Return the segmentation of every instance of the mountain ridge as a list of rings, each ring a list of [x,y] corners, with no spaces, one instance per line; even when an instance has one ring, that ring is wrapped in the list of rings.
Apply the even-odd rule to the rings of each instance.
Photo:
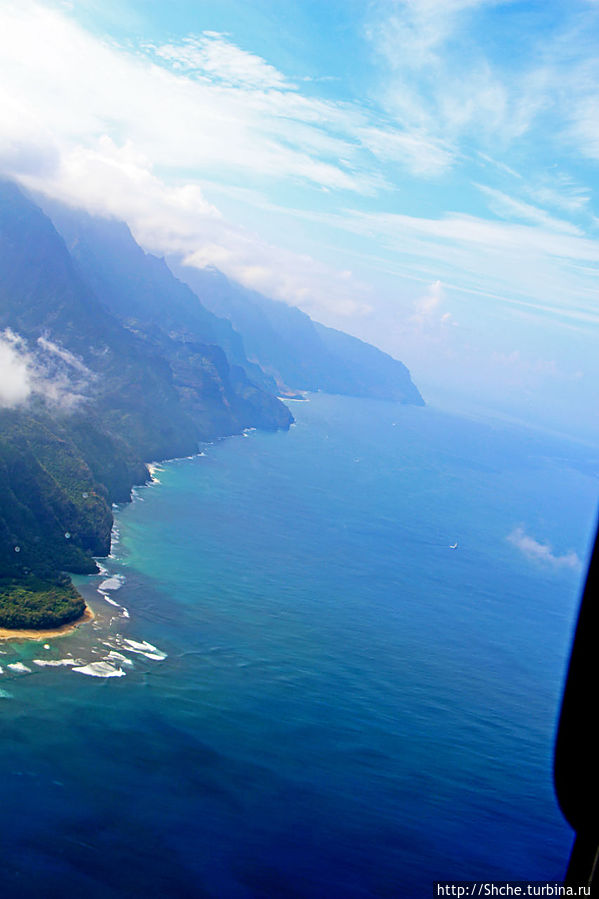
[[[213,266],[201,269],[186,265],[180,256],[169,256],[167,260],[174,273],[189,285],[211,311],[230,320],[236,331],[242,336],[247,354],[280,383],[287,384],[293,389],[324,392],[392,400],[424,406],[424,401],[404,364],[378,348],[358,338],[316,322],[300,309],[272,299],[231,280]]]
[[[112,521],[111,502],[130,499],[131,486],[149,479],[144,461],[196,453],[200,442],[241,432],[245,427],[287,428],[293,419],[289,411],[275,396],[250,383],[242,369],[231,367],[221,347],[189,341],[177,342],[169,355],[151,334],[126,328],[97,298],[48,217],[12,182],[0,182],[0,329],[6,364],[16,366],[31,392],[27,402],[0,410],[0,627],[61,626],[83,608],[63,570],[84,574],[97,570],[92,556],[109,552]],[[77,391],[67,389],[77,381]]]
[[[95,217],[42,198],[41,205],[11,181],[0,181],[0,347],[9,363],[16,361],[27,384],[28,400],[0,406],[0,625],[11,628],[62,625],[85,610],[64,571],[86,574],[96,570],[95,557],[109,553],[113,503],[130,500],[132,486],[148,480],[147,461],[193,454],[201,441],[217,439],[253,427],[269,430],[287,429],[294,417],[275,394],[295,390],[321,390],[423,403],[404,365],[358,339],[313,322],[304,312],[247,290],[218,272],[185,269],[181,278],[175,264],[143,251],[124,222]],[[226,315],[218,316],[219,303]]]

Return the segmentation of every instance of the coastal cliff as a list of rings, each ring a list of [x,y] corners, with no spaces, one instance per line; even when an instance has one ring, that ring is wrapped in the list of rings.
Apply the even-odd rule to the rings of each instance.
[[[381,350],[357,338],[315,322],[307,314],[296,307],[272,299],[232,281],[214,267],[200,269],[184,264],[180,258],[171,258],[169,263],[176,275],[190,286],[212,312],[229,320],[243,339],[246,353],[277,381],[283,391],[286,385],[292,389],[391,400],[412,405],[424,405],[424,401],[404,364]]]
[[[116,318],[89,285],[49,218],[13,183],[0,182],[0,323],[1,347],[8,378],[0,415],[0,627],[45,627],[63,624],[82,614],[84,607],[64,572],[89,573],[98,570],[93,558],[109,553],[113,502],[128,501],[132,486],[148,480],[147,461],[196,453],[200,442],[239,433],[246,427],[288,428],[293,419],[287,408],[272,394],[252,382],[241,367],[230,364],[222,347],[195,339],[192,331],[179,340],[156,328],[128,327]],[[20,395],[14,401],[8,388],[12,377],[19,378]]]
[[[357,339],[318,324],[300,311],[237,286],[215,270],[192,270],[178,264],[177,277],[165,261],[143,251],[125,223],[90,216],[39,197],[33,199],[11,181],[0,181],[0,369],[7,373],[7,386],[0,386],[0,628],[44,628],[63,625],[81,616],[85,607],[64,571],[85,574],[98,570],[94,558],[109,553],[113,503],[129,501],[132,487],[148,480],[147,462],[196,453],[200,443],[239,433],[250,426],[266,430],[288,429],[294,418],[276,394],[305,390],[321,390],[422,404],[422,398],[402,363]]]

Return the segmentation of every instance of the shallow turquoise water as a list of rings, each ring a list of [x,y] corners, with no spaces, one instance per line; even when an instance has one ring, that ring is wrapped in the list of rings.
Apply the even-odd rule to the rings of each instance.
[[[16,896],[62,894],[67,887],[91,896],[426,896],[434,879],[559,879],[572,838],[553,801],[551,782],[552,741],[582,571],[558,562],[532,560],[506,538],[517,529],[552,548],[555,558],[573,551],[585,559],[597,501],[596,454],[580,446],[515,427],[446,415],[437,410],[319,395],[292,407],[298,423],[288,434],[253,433],[205,448],[205,455],[164,465],[154,486],[137,491],[135,503],[118,511],[119,540],[106,568],[125,583],[111,582],[97,595],[98,577],[84,588],[98,614],[95,624],[49,646],[13,645],[0,657],[3,725],[3,871]],[[87,677],[74,670],[107,658],[125,677]],[[81,664],[40,668],[36,660],[76,659]],[[7,668],[19,659],[31,672]]]

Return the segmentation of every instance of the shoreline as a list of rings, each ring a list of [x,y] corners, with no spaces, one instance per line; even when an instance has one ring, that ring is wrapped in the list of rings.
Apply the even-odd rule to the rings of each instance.
[[[50,639],[65,636],[73,632],[81,625],[90,622],[95,619],[95,614],[91,608],[86,603],[85,610],[81,616],[74,621],[52,629],[16,629],[0,628],[0,641],[15,640],[35,640]]]
[[[68,623],[56,628],[35,629],[19,628],[12,629],[0,627],[0,644],[10,641],[38,641],[52,639],[69,635],[81,626],[94,620],[97,616],[85,600],[85,609],[82,615],[74,621]],[[253,428],[240,430],[238,434],[227,435],[212,441],[202,441],[196,453],[186,456],[166,458],[144,463],[148,476],[145,481],[132,485],[130,499],[125,502],[112,504],[113,512],[121,506],[131,505],[135,500],[135,489],[146,488],[161,483],[155,472],[162,471],[162,465],[174,462],[191,460],[206,455],[201,446],[207,446],[234,436],[246,436],[248,431],[257,430]],[[94,574],[87,575],[91,577],[107,573],[102,563],[110,559],[113,545],[113,532],[116,525],[116,521],[113,516],[113,525],[111,531],[111,544],[109,553],[105,556],[95,558],[99,570]]]

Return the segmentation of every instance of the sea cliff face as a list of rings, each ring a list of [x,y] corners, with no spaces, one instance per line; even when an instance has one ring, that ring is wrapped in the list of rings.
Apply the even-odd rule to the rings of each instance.
[[[178,277],[187,283],[202,299],[205,305],[217,315],[227,318],[242,337],[247,354],[275,379],[281,387],[310,391],[321,391],[334,394],[392,400],[413,405],[424,405],[424,401],[404,364],[377,348],[354,337],[315,322],[303,311],[262,295],[230,280],[214,268],[199,269],[183,264],[181,259],[174,258],[169,261]]]
[[[109,553],[113,502],[129,500],[132,485],[148,480],[146,461],[196,453],[199,442],[238,433],[246,427],[287,428],[293,419],[286,407],[272,394],[253,383],[241,367],[231,365],[221,347],[196,340],[192,328],[183,336],[172,337],[148,323],[136,322],[134,327],[119,320],[96,295],[48,217],[14,185],[0,183],[0,332],[8,362],[19,368],[27,401],[0,409],[0,626],[23,627],[63,623],[74,612],[72,588],[61,572],[87,573],[97,570],[93,557]]]
[[[12,182],[0,181],[0,346],[6,366],[19,374],[21,393],[17,399],[0,395],[0,627],[48,626],[53,616],[58,624],[70,619],[77,609],[70,583],[61,572],[89,573],[97,569],[93,557],[109,553],[113,503],[130,500],[132,486],[148,480],[146,461],[195,454],[200,443],[254,428],[266,430],[288,429],[294,418],[276,394],[301,389],[394,399],[422,405],[422,399],[403,364],[361,341],[313,322],[303,313],[235,285],[218,272],[178,268],[179,280],[164,260],[143,252],[125,223],[95,218],[41,198],[36,202]]]

